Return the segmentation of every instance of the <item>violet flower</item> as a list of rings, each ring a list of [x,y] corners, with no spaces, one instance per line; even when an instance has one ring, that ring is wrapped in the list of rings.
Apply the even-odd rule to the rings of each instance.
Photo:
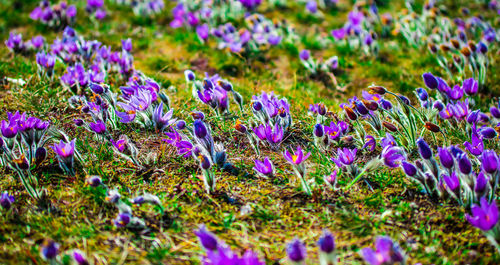
[[[373,265],[392,264],[398,262],[402,262],[406,259],[404,254],[398,245],[392,241],[389,237],[381,236],[376,238],[375,249],[368,248],[364,248],[360,251],[363,258],[368,264]]]
[[[302,242],[297,238],[296,237],[293,241],[287,244],[286,250],[288,258],[293,262],[297,264],[303,264],[305,261],[307,255],[306,250],[306,248]]]
[[[490,203],[488,203],[487,199],[483,197],[480,200],[480,205],[473,204],[471,208],[471,215],[466,214],[466,219],[474,226],[484,231],[488,231],[495,227],[498,222],[499,216],[498,212],[498,208],[494,200]]]
[[[263,161],[258,160],[254,160],[255,164],[254,168],[253,168],[257,173],[259,176],[266,177],[272,177],[274,174],[274,167],[272,163],[269,159],[268,157],[265,157]]]
[[[15,200],[14,196],[10,195],[9,194],[7,191],[4,191],[0,196],[0,206],[6,210],[10,209],[12,205],[15,201]]]
[[[311,189],[306,178],[306,173],[305,160],[309,157],[311,153],[309,152],[305,154],[300,146],[297,146],[297,148],[293,155],[288,152],[288,150],[284,150],[286,151],[283,153],[284,158],[292,165],[297,176],[301,181],[303,188],[307,195],[311,196]]]

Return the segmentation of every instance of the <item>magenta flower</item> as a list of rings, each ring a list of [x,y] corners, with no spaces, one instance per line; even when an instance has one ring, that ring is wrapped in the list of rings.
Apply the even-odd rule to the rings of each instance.
[[[484,145],[483,141],[480,137],[475,125],[474,125],[472,129],[471,142],[464,142],[464,145],[466,148],[472,155],[477,156],[481,155],[484,149]]]
[[[268,157],[265,157],[263,161],[258,160],[254,160],[255,165],[253,169],[260,175],[264,176],[265,177],[269,177],[273,175],[274,173],[274,167],[272,163],[269,159]]]
[[[336,158],[332,158],[332,161],[334,161],[338,167],[348,166],[349,165],[353,164],[354,161],[356,157],[357,149],[358,148],[353,149],[345,148],[339,149],[341,148],[337,149],[337,153],[338,157]]]
[[[76,139],[73,139],[73,140],[67,143],[66,143],[61,140],[59,144],[54,144],[52,147],[52,148],[57,155],[62,158],[65,159],[72,157],[73,157],[75,149],[75,143]]]
[[[304,155],[302,148],[299,146],[297,146],[297,148],[293,155],[288,152],[288,150],[285,150],[284,155],[283,153],[285,159],[290,163],[294,165],[298,165],[303,163],[310,155],[312,153],[308,152],[308,153]]]
[[[480,205],[472,204],[471,211],[472,215],[466,214],[466,219],[474,226],[484,231],[488,231],[492,229],[498,222],[499,216],[498,212],[498,208],[494,200],[489,204],[486,198],[482,197],[480,200]]]
[[[392,241],[389,237],[379,236],[376,240],[375,245],[375,249],[368,248],[364,248],[361,250],[361,254],[366,262],[371,265],[393,264],[397,262],[401,262],[405,260],[404,255],[397,244]]]
[[[121,153],[123,153],[125,150],[127,146],[127,140],[125,139],[120,139],[116,141],[115,142],[112,138],[111,141],[111,142],[114,147]]]
[[[106,126],[104,122],[100,120],[96,120],[98,121],[95,123],[90,122],[89,126],[91,130],[98,134],[104,134],[106,131]]]

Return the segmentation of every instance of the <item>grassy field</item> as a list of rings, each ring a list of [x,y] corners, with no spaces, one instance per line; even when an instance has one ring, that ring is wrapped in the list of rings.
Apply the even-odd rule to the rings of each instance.
[[[339,264],[364,264],[359,249],[372,246],[377,235],[386,235],[397,241],[408,256],[408,264],[499,264],[500,256],[480,230],[470,225],[464,215],[469,212],[451,199],[434,201],[424,194],[418,184],[409,180],[401,169],[381,168],[366,175],[350,189],[331,190],[323,186],[323,176],[333,172],[332,152],[323,152],[314,145],[313,131],[317,118],[308,114],[309,104],[323,102],[331,112],[328,117],[345,115],[339,105],[374,84],[405,95],[417,106],[419,101],[413,92],[417,87],[423,87],[422,74],[428,72],[445,77],[446,73],[425,46],[412,48],[400,34],[383,36],[378,39],[378,56],[365,55],[356,49],[320,44],[324,39],[332,40],[330,31],[343,25],[354,3],[340,0],[337,8],[323,10],[322,17],[310,15],[301,3],[293,1],[285,8],[271,8],[266,0],[257,10],[268,18],[279,20],[286,19],[295,26],[298,39],[294,44],[284,43],[252,56],[241,55],[218,49],[213,38],[203,45],[193,29],[169,27],[175,2],[168,0],[162,12],[152,17],[135,16],[129,7],[105,0],[108,16],[100,23],[90,19],[85,10],[86,1],[73,1],[78,10],[73,29],[88,40],[97,40],[115,50],[121,49],[121,39],[132,38],[134,67],[160,84],[169,97],[175,118],[191,121],[190,112],[204,111],[215,141],[223,143],[231,170],[214,170],[217,180],[216,191],[211,194],[205,192],[202,173],[196,160],[178,155],[175,148],[164,141],[165,135],[157,131],[144,129],[134,124],[119,124],[113,135],[126,134],[137,147],[143,167],[139,167],[117,155],[109,145],[75,124],[73,120],[81,116],[80,111],[69,107],[68,100],[72,95],[58,79],[67,69],[63,63],[56,63],[54,81],[38,76],[34,53],[24,55],[11,53],[3,43],[13,29],[27,38],[42,34],[49,43],[63,34],[28,17],[39,1],[0,0],[0,117],[7,120],[7,112],[20,111],[47,121],[76,141],[76,149],[83,158],[75,166],[75,176],[66,175],[58,166],[56,154],[47,147],[48,157],[32,171],[48,195],[39,202],[29,196],[16,173],[6,167],[1,167],[0,190],[16,196],[12,209],[0,211],[0,264],[44,264],[40,252],[42,240],[49,238],[59,243],[62,263],[71,264],[70,250],[81,249],[94,264],[200,264],[200,257],[205,253],[193,232],[203,223],[239,255],[249,248],[268,264],[288,264],[285,245],[297,236],[308,246],[308,264],[317,264],[317,241],[325,227],[335,234]],[[234,129],[237,120],[248,121],[252,116],[251,98],[262,91],[272,91],[288,100],[293,123],[277,152],[262,146],[258,157],[245,137]],[[231,116],[217,117],[209,107],[193,97],[184,75],[186,69],[192,69],[198,77],[217,73],[232,83],[244,100],[244,108],[241,112],[233,102],[230,106]],[[147,229],[141,231],[114,227],[113,221],[119,210],[105,202],[105,189],[88,187],[85,182],[88,175],[99,175],[108,187],[117,188],[124,198],[132,198],[144,192],[158,196],[164,208],[162,217],[154,206],[133,207],[134,215],[144,219]],[[489,48],[490,63],[485,84],[474,98],[477,108],[487,112],[500,94],[498,63],[498,43],[494,42]],[[305,195],[292,168],[282,156],[284,149],[294,150],[297,145],[312,153],[306,163],[309,178],[318,183],[311,196]],[[315,58],[338,55],[340,68],[335,73],[336,86],[328,77],[313,76],[300,64],[299,51],[309,49]],[[460,7],[469,7],[471,15],[482,14],[494,27],[499,25],[498,15],[482,4],[472,1],[439,1],[450,17],[460,16]],[[277,172],[273,178],[260,178],[253,172],[254,160],[268,156],[273,162]],[[389,12],[395,18],[405,9],[404,1],[380,1],[379,13]],[[449,126],[446,137],[453,145],[465,142],[462,126]],[[119,92],[125,81],[111,78],[108,83],[113,91]],[[439,134],[437,140],[426,134],[426,138],[433,149],[445,141]],[[353,178],[340,174],[337,185],[344,188]],[[498,151],[498,138],[485,144],[486,148]],[[375,154],[360,153],[362,164]],[[25,85],[17,85],[5,78],[25,80]],[[408,151],[408,157],[418,158],[418,150]]]

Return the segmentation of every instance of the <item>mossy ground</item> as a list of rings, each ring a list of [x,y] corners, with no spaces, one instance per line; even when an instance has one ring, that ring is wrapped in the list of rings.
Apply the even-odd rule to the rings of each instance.
[[[217,193],[210,196],[204,193],[201,174],[195,161],[179,158],[175,151],[163,142],[161,134],[130,126],[122,126],[122,130],[136,143],[141,155],[153,158],[145,171],[140,171],[112,153],[109,147],[95,140],[91,134],[75,126],[71,120],[79,114],[68,107],[66,100],[70,95],[62,90],[58,81],[51,83],[37,78],[34,56],[13,55],[1,44],[0,53],[0,77],[21,78],[28,82],[23,88],[4,83],[0,87],[1,118],[5,118],[8,111],[24,111],[48,121],[77,139],[77,148],[85,159],[74,177],[67,177],[57,168],[54,154],[35,173],[49,192],[50,209],[35,205],[15,175],[2,168],[0,190],[8,190],[16,196],[14,210],[0,212],[0,263],[40,264],[39,243],[46,237],[61,243],[61,250],[82,249],[98,264],[180,264],[197,263],[203,253],[192,231],[202,222],[235,250],[253,249],[270,264],[285,262],[285,243],[297,236],[307,244],[311,261],[317,255],[315,244],[324,227],[335,233],[340,261],[346,264],[362,263],[356,250],[373,244],[375,236],[385,234],[397,240],[410,257],[410,263],[435,264],[498,264],[500,257],[479,230],[470,226],[464,217],[465,211],[452,202],[436,204],[420,193],[420,187],[406,179],[399,170],[382,170],[369,175],[347,192],[319,190],[311,197],[304,196],[290,166],[285,162],[280,152],[262,151],[276,163],[277,175],[274,179],[260,179],[253,175],[253,161],[256,157],[246,138],[233,130],[235,118],[218,119],[213,115],[208,116],[216,141],[222,141],[227,150],[229,161],[238,169],[235,173],[217,172]],[[426,50],[410,48],[402,38],[393,36],[381,40],[380,58],[375,60],[355,52],[332,47],[324,50],[316,49],[315,31],[326,32],[343,24],[352,3],[342,0],[339,9],[325,15],[325,19],[313,19],[314,25],[299,4],[289,9],[263,12],[269,17],[286,18],[295,24],[299,33],[307,35],[297,47],[288,46],[272,49],[257,58],[245,59],[214,48],[214,42],[203,46],[197,39],[195,33],[169,28],[170,15],[167,8],[160,16],[151,19],[135,18],[130,10],[108,3],[111,16],[98,25],[93,25],[83,13],[84,3],[78,3],[79,11],[75,29],[88,39],[94,38],[117,49],[122,38],[133,38],[135,67],[162,84],[168,91],[176,117],[188,119],[189,112],[196,109],[212,114],[209,109],[192,98],[190,90],[186,88],[183,71],[192,68],[199,76],[204,72],[217,73],[230,80],[246,101],[246,110],[241,114],[233,104],[231,111],[238,116],[248,117],[251,113],[248,103],[252,95],[265,91],[272,91],[289,99],[294,124],[281,149],[294,147],[299,143],[313,153],[307,164],[309,177],[319,179],[332,170],[332,162],[313,147],[311,136],[314,119],[306,114],[310,103],[323,102],[336,113],[339,104],[373,83],[410,95],[415,87],[423,86],[420,75],[425,71],[444,74]],[[107,185],[118,188],[125,197],[145,191],[158,195],[166,209],[166,215],[160,218],[152,208],[135,209],[135,213],[146,220],[150,230],[140,233],[115,228],[111,222],[118,210],[102,202],[102,192],[84,186],[86,174],[99,174]],[[0,0],[0,39],[5,40],[13,29],[27,36],[42,34],[51,42],[58,34],[28,18],[37,1]],[[310,48],[315,56],[339,55],[342,72],[337,77],[339,84],[347,87],[344,93],[308,76],[298,60],[298,49]],[[493,97],[499,94],[498,61],[492,60],[486,88],[477,99],[484,103],[481,107],[487,109]],[[380,6],[381,12],[390,11],[393,15],[404,6],[401,0]],[[463,142],[459,127],[448,133],[457,142]],[[468,2],[473,13],[481,13],[485,7]],[[452,15],[460,7],[452,1],[447,1]],[[340,177],[340,187],[351,179]],[[121,84],[111,84],[114,90]],[[63,73],[62,67],[55,72]]]

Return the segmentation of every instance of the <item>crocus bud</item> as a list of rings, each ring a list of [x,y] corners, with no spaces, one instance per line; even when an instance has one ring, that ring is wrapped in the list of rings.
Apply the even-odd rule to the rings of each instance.
[[[444,109],[444,105],[440,100],[436,100],[435,102],[434,100],[433,107],[434,108],[438,110],[441,111]]]
[[[424,139],[423,138],[419,138],[416,142],[417,144],[420,156],[424,159],[429,159],[431,158],[433,154],[431,149]]]
[[[490,174],[491,174],[495,173],[498,169],[500,165],[499,157],[498,156],[495,151],[491,150],[485,150],[482,154],[481,159],[482,167],[484,171]]]
[[[306,49],[303,49],[299,54],[299,58],[302,60],[306,61],[309,60],[310,56],[310,51]]]
[[[460,44],[458,40],[456,39],[451,39],[450,42],[455,49],[459,49],[460,48]]]
[[[207,250],[215,251],[217,249],[218,245],[218,241],[216,237],[210,232],[206,230],[206,226],[204,225],[200,225],[199,230],[195,231],[195,235],[199,238],[201,245]]]
[[[318,244],[320,251],[328,254],[332,253],[335,249],[335,239],[333,235],[328,231],[325,230],[320,238],[318,242]]]
[[[360,114],[364,116],[365,114],[366,116],[369,112],[369,111],[361,101],[355,101],[354,104],[356,109]]]
[[[286,251],[289,259],[293,262],[298,262],[296,263],[302,262],[305,260],[306,256],[306,249],[302,242],[298,239],[296,237],[291,243],[287,244]]]
[[[100,94],[104,93],[104,87],[98,84],[94,83],[93,82],[90,86],[91,90],[96,94],[100,95]]]
[[[470,112],[467,117],[467,119],[466,119],[469,124],[475,124],[477,121],[479,116],[480,110],[477,110]]]
[[[466,175],[470,174],[472,171],[472,166],[470,161],[465,153],[461,153],[458,158],[458,162],[459,168],[462,173]]]
[[[380,103],[381,107],[385,110],[391,110],[392,108],[392,103],[389,101],[384,99],[380,99]]]
[[[325,105],[323,103],[319,103],[318,106],[318,114],[322,116],[326,115],[327,110]]]
[[[102,180],[99,176],[95,175],[91,176],[89,176],[86,180],[86,184],[88,184],[90,186],[95,188],[101,185],[102,185]]]
[[[176,123],[176,128],[179,130],[183,130],[186,126],[186,122],[183,120],[178,120]]]
[[[186,81],[194,81],[195,77],[195,74],[190,70],[185,70],[184,73]]]
[[[494,129],[490,127],[482,127],[479,131],[483,138],[487,139],[491,139],[495,138],[497,134],[495,130],[496,129]]]
[[[83,106],[81,109],[82,113],[85,113],[86,114],[90,112],[90,107],[87,105]]]
[[[440,161],[443,166],[443,167],[448,168],[448,169],[453,167],[454,163],[454,159],[452,155],[448,149],[446,148],[438,147],[438,154]]]
[[[59,244],[50,239],[45,239],[42,244],[41,253],[42,257],[46,260],[51,260],[56,258],[59,252]]]
[[[72,255],[75,262],[79,265],[89,265],[89,263],[83,252],[82,252],[79,250],[75,250]]]
[[[84,123],[82,119],[74,119],[74,121],[75,125],[79,127],[83,125]]]
[[[411,104],[410,100],[405,96],[400,94],[398,96],[404,104],[408,105],[412,105]]]
[[[361,100],[367,109],[371,111],[376,111],[378,108],[378,103],[376,101],[370,100]]]
[[[242,124],[240,120],[237,120],[235,125],[235,129],[240,132],[242,133],[246,133],[248,131],[247,127],[243,124]]]
[[[499,109],[495,107],[491,107],[490,110],[491,115],[495,118],[500,119],[500,111]]]
[[[197,120],[201,120],[201,121],[205,120],[205,116],[203,112],[195,111],[197,112],[191,112],[190,114],[193,118],[193,119]]]
[[[408,162],[404,161],[403,161],[401,165],[405,174],[411,177],[415,176],[417,173],[417,168],[412,164]]]
[[[260,101],[256,101],[254,102],[253,102],[252,106],[255,111],[259,111],[262,110],[263,105],[262,104]]]
[[[202,155],[200,157],[199,155],[200,163],[200,167],[205,170],[208,170],[211,166],[210,160],[206,156]]]
[[[357,115],[352,108],[351,108],[347,106],[346,107],[345,105],[344,110],[346,114],[349,118],[349,119],[353,120],[353,121],[357,119]]]
[[[384,127],[388,130],[392,132],[397,132],[398,130],[398,128],[393,124],[389,122],[385,121],[382,122],[384,123],[382,123]]]
[[[369,87],[370,92],[374,94],[384,95],[387,91],[385,87],[379,86],[373,86]]]
[[[319,124],[316,124],[314,128],[313,132],[316,137],[320,138],[324,136],[324,130],[323,125]]]
[[[35,154],[35,162],[37,165],[44,161],[47,156],[47,152],[45,148],[44,147],[40,147],[36,149]]]
[[[12,204],[15,201],[14,196],[10,195],[9,195],[7,191],[5,191],[1,194],[0,199],[0,206],[5,209],[7,210],[11,208]]]
[[[131,214],[126,212],[122,213],[119,213],[117,217],[113,220],[113,222],[116,227],[121,228],[127,226],[130,222],[132,218]]]
[[[416,91],[417,95],[421,101],[427,101],[429,97],[429,96],[426,90],[425,89],[420,87],[421,88],[417,88]]]
[[[440,132],[440,128],[439,126],[435,124],[430,122],[426,122],[424,126],[426,129],[430,131],[435,133],[439,133]]]
[[[472,56],[470,55],[472,54],[470,49],[468,48],[470,47],[464,47],[459,51],[466,57]]]
[[[201,139],[206,137],[208,133],[207,129],[203,121],[199,120],[195,120],[193,124],[193,127],[195,136]]]

